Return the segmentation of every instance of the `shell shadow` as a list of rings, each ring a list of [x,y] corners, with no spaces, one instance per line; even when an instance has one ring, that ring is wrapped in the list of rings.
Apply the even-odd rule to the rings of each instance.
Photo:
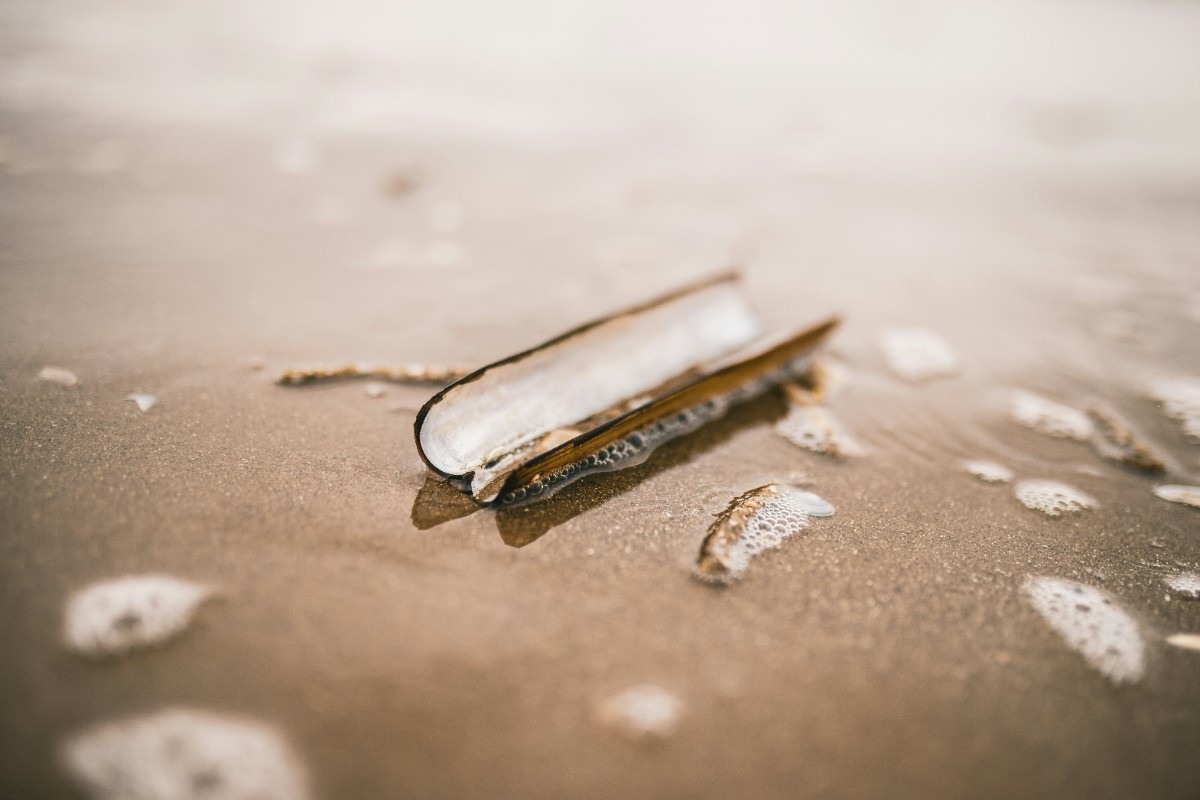
[[[497,511],[495,515],[500,536],[508,546],[519,548],[532,544],[554,528],[634,488],[649,478],[689,460],[728,440],[739,432],[753,426],[778,420],[785,412],[785,404],[781,392],[775,390],[733,408],[724,416],[683,437],[664,444],[643,464],[614,472],[588,476],[564,488],[547,500],[528,506]]]
[[[418,492],[411,511],[411,518],[414,525],[418,530],[427,530],[447,522],[467,516],[483,508],[465,493],[456,489],[439,476],[427,471],[424,483]]]

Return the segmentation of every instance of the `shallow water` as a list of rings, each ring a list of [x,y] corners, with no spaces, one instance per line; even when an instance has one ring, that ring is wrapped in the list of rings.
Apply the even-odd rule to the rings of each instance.
[[[1200,378],[1200,95],[1195,85],[1200,9],[1188,4],[916,4],[902,13],[875,6],[767,9],[667,7],[662,28],[621,2],[562,16],[531,4],[501,12],[419,4],[386,21],[364,1],[330,13],[318,3],[124,5],[12,2],[0,9],[0,210],[0,652],[0,795],[72,797],[61,748],[82,730],[179,707],[263,724],[286,740],[317,797],[810,796],[1195,796],[1200,790],[1200,656],[1177,636],[1200,632],[1200,603],[1171,592],[1167,578],[1200,570],[1200,510],[1154,496],[1156,485],[1200,485],[1200,446],[1188,438],[1186,395],[1165,409],[1150,394]],[[271,377],[288,366],[358,362],[480,365],[734,262],[744,265],[749,291],[770,328],[790,328],[839,311],[847,321],[831,345],[847,376],[825,407],[865,451],[845,460],[799,448],[774,431],[789,406],[775,393],[743,405],[629,470],[586,479],[532,508],[483,512],[427,473],[412,443],[412,416],[431,390],[390,384],[378,400],[360,383],[279,388]],[[67,599],[83,586],[132,574],[173,574],[223,591],[176,640],[102,664],[68,652],[61,640]],[[801,486],[838,508],[753,564],[752,577],[717,593],[689,577],[704,531],[733,497],[772,481]],[[1136,622],[1146,644],[1142,679],[1118,688],[1079,657],[1023,598],[1021,586],[1040,575],[1102,589]],[[1029,392],[1075,409],[1111,407],[1167,458],[1168,474],[1150,477],[1010,419],[1015,393]],[[612,734],[597,709],[630,687],[651,685],[680,703],[669,734],[649,750]],[[887,329],[933,330],[953,350],[958,372],[915,384],[893,377],[878,344]],[[1095,499],[1094,508],[1053,518],[1021,505],[1013,486],[1028,479],[1062,482]],[[1011,469],[1014,485],[983,483],[962,467],[976,460]],[[154,395],[144,414],[126,397]]]

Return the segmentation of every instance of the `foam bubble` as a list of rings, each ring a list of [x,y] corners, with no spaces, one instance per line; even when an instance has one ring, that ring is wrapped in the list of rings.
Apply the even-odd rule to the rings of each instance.
[[[127,395],[125,399],[133,401],[141,412],[146,412],[156,404],[156,398],[154,394],[135,393]]]
[[[862,454],[862,448],[844,430],[840,424],[829,411],[817,405],[792,403],[786,416],[777,422],[775,429],[778,434],[799,447],[815,452],[840,457],[858,455]]]
[[[1196,634],[1186,634],[1182,633],[1172,635],[1167,637],[1166,641],[1174,646],[1190,650],[1200,651],[1200,635]]]
[[[1049,577],[1034,577],[1025,583],[1023,590],[1030,603],[1055,632],[1092,667],[1116,684],[1136,682],[1144,674],[1144,645],[1137,623],[1105,593],[1098,589],[1064,579]]]
[[[1169,501],[1189,505],[1200,509],[1200,487],[1183,485],[1163,485],[1154,487],[1153,491],[1156,496]]]
[[[992,483],[1008,483],[1014,476],[1013,471],[1005,466],[995,462],[983,460],[965,461],[962,466],[968,473],[985,482]]]
[[[1150,396],[1162,403],[1163,413],[1170,418],[1182,422],[1186,437],[1200,442],[1200,379],[1188,378],[1154,381],[1150,387]]]
[[[186,709],[167,709],[155,713],[95,726],[68,739],[62,752],[66,769],[90,796],[99,800],[300,800],[308,797],[305,777],[288,745],[271,727],[255,721]]]
[[[1200,598],[1200,575],[1192,573],[1182,573],[1168,576],[1163,579],[1170,589],[1175,593],[1185,598],[1194,599]]]
[[[959,369],[958,359],[948,344],[937,334],[929,330],[916,328],[886,329],[880,338],[880,345],[890,370],[899,377],[909,381],[917,381],[955,374]]]
[[[660,687],[649,684],[640,684],[626,689],[607,698],[598,705],[597,719],[604,726],[618,735],[633,741],[644,742],[666,739],[675,734],[683,706],[678,698]]]
[[[694,575],[703,581],[723,584],[741,578],[753,557],[766,550],[777,548],[788,538],[806,527],[810,516],[825,517],[834,514],[833,506],[815,494],[779,484],[768,484],[734,499],[709,530],[702,546]]]
[[[1019,482],[1015,488],[1015,495],[1023,504],[1032,509],[1040,511],[1050,516],[1059,516],[1065,512],[1074,512],[1094,507],[1097,503],[1094,499],[1080,491],[1064,484],[1046,480],[1031,480]]]
[[[165,576],[134,576],[91,585],[75,593],[68,601],[65,614],[64,637],[68,648],[85,655],[99,657],[119,655],[133,649],[162,643],[178,635],[186,629],[196,609],[212,592],[207,587]]]
[[[790,489],[790,500],[805,510],[809,516],[822,518],[834,516],[835,510],[833,505],[823,498],[811,492],[794,489]]]
[[[1078,410],[1049,400],[1033,393],[1021,391],[1014,394],[1010,411],[1012,419],[1025,426],[1049,435],[1062,438],[1068,438],[1084,441],[1090,438],[1094,431],[1094,424],[1087,414]]]
[[[63,368],[51,366],[46,366],[41,369],[38,375],[38,379],[44,381],[54,383],[65,386],[75,386],[78,382],[77,376],[72,372]]]

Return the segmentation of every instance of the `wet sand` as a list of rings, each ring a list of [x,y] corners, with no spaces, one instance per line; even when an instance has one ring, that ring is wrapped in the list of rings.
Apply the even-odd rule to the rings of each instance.
[[[379,58],[294,46],[309,62],[294,84],[249,68],[245,93],[227,98],[233,77],[185,59],[168,73],[196,91],[194,112],[137,66],[155,63],[150,39],[174,18],[149,17],[133,56],[114,56],[121,41],[56,12],[13,3],[6,12],[0,250],[0,795],[76,797],[58,754],[69,735],[94,724],[178,706],[255,719],[280,732],[308,773],[314,797],[1195,797],[1200,791],[1200,654],[1165,643],[1167,635],[1200,632],[1200,603],[1169,592],[1165,576],[1200,571],[1200,510],[1154,497],[1157,484],[1200,484],[1200,450],[1145,392],[1151,379],[1200,375],[1200,159],[1196,94],[1174,68],[1194,64],[1177,32],[1198,30],[1197,10],[1104,4],[1081,50],[1144,33],[1126,66],[1155,85],[1147,112],[1120,86],[1048,78],[1051,90],[1091,97],[1087,104],[1045,100],[1034,69],[977,100],[1005,122],[965,110],[960,151],[835,135],[800,159],[761,143],[774,118],[722,130],[722,115],[689,93],[658,109],[667,78],[581,82],[558,109],[558,89],[500,76],[495,103],[446,91],[487,67],[419,49],[394,73]],[[829,348],[849,377],[827,406],[866,452],[843,461],[802,450],[773,431],[787,404],[778,392],[747,404],[626,471],[587,478],[542,504],[503,513],[477,509],[426,472],[412,441],[412,419],[431,389],[391,385],[375,398],[360,381],[289,389],[271,382],[284,367],[356,360],[479,366],[598,316],[734,263],[743,266],[750,294],[771,328],[793,327],[839,311],[847,321]],[[79,657],[61,641],[66,599],[95,580],[159,573],[219,589],[178,639],[106,662]],[[830,501],[838,510],[753,562],[741,582],[717,589],[689,575],[707,526],[732,498],[772,480],[795,484]],[[1105,590],[1138,622],[1147,656],[1142,678],[1118,687],[1066,645],[1021,593],[1030,576],[1060,577]],[[1014,390],[1028,390],[1080,409],[1098,401],[1120,412],[1168,461],[1168,474],[1152,477],[1102,459],[1089,445],[1027,429],[1008,417]],[[679,699],[678,725],[662,742],[628,742],[596,720],[606,697],[647,682]],[[932,329],[951,345],[962,367],[952,376],[911,384],[889,372],[878,340],[897,326]],[[810,142],[803,114],[869,131],[863,105],[830,110],[828,96],[760,86],[755,72],[730,79],[743,116],[786,94],[798,110],[778,138]],[[1095,498],[1095,508],[1053,518],[1021,505],[1009,484],[981,483],[961,463],[984,458],[1008,466],[1019,480],[1059,480]],[[392,85],[409,116],[381,121],[337,97],[385,97]],[[421,120],[423,90],[473,110]],[[1010,19],[1070,31],[1070,22],[1023,5]],[[238,23],[225,7],[209,35],[232,48]],[[384,192],[389,174],[420,165],[412,191]],[[73,371],[74,387],[37,379],[46,365]],[[957,108],[950,90],[920,108]],[[731,138],[688,133],[706,120]],[[617,128],[581,134],[595,116]],[[144,413],[127,395],[155,395]]]

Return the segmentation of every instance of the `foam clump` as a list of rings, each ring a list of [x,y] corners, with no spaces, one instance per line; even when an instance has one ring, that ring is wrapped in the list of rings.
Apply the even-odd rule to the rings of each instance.
[[[1117,685],[1139,681],[1145,670],[1144,645],[1138,624],[1114,600],[1101,590],[1068,580],[1051,577],[1035,577],[1025,583],[1023,590],[1029,602],[1055,632],[1093,668]]]
[[[46,366],[41,369],[38,375],[38,379],[42,381],[58,384],[64,386],[75,386],[78,382],[77,376],[69,370],[63,368],[52,366]]]
[[[965,461],[963,467],[969,474],[987,483],[1006,483],[1012,480],[1014,474],[1012,470],[998,463],[984,460]]]
[[[676,696],[657,686],[649,684],[641,684],[630,687],[607,698],[601,702],[597,710],[597,718],[601,725],[624,738],[637,742],[648,742],[667,739],[676,732],[683,705]]]
[[[1148,441],[1141,437],[1128,422],[1110,409],[1099,407],[1088,408],[1089,415],[1095,424],[1097,435],[1093,440],[1093,444],[1101,456],[1112,461],[1147,472],[1163,472],[1166,468],[1165,460]]]
[[[1055,437],[1075,439],[1082,441],[1088,440],[1094,434],[1094,424],[1087,414],[1071,407],[1054,402],[1036,394],[1022,391],[1014,394],[1010,411],[1013,420],[1027,427]]]
[[[127,395],[125,399],[133,401],[141,412],[146,412],[156,404],[157,400],[154,394],[138,393]]]
[[[1181,633],[1169,636],[1166,640],[1171,645],[1185,649],[1200,651],[1200,634],[1195,634]]]
[[[1173,575],[1167,576],[1163,579],[1168,587],[1176,594],[1182,597],[1190,599],[1196,599],[1200,598],[1200,575],[1192,573],[1181,573]]]
[[[1015,488],[1015,495],[1027,507],[1055,517],[1067,512],[1074,512],[1091,508],[1098,504],[1094,499],[1080,491],[1064,484],[1045,480],[1030,480],[1018,483]]]
[[[1162,485],[1153,488],[1154,494],[1162,499],[1195,507],[1200,508],[1200,487],[1183,485]]]
[[[848,435],[840,424],[829,411],[819,406],[811,405],[792,404],[786,416],[777,422],[775,429],[778,434],[799,447],[818,453],[839,457],[853,456],[862,454],[862,447]]]
[[[189,624],[196,609],[212,592],[207,587],[165,576],[134,576],[91,585],[75,593],[68,601],[65,614],[64,636],[67,647],[79,653],[95,657],[117,656],[137,648],[160,644],[182,633]]]
[[[1163,413],[1170,418],[1182,422],[1185,435],[1192,440],[1200,441],[1200,379],[1188,378],[1154,381],[1150,387],[1150,395],[1162,404]]]
[[[955,374],[959,368],[957,356],[947,343],[937,334],[929,330],[917,328],[885,329],[880,340],[880,345],[890,370],[899,377],[913,382]]]
[[[827,517],[834,513],[833,506],[815,494],[779,484],[769,484],[735,498],[710,528],[702,546],[694,575],[699,579],[710,583],[725,584],[741,578],[753,557],[764,551],[777,548],[788,538],[806,527],[810,517]]]
[[[168,709],[151,714],[95,726],[72,737],[65,745],[62,758],[70,774],[94,800],[301,800],[308,797],[305,778],[286,742],[271,728],[259,722],[188,709]]]

